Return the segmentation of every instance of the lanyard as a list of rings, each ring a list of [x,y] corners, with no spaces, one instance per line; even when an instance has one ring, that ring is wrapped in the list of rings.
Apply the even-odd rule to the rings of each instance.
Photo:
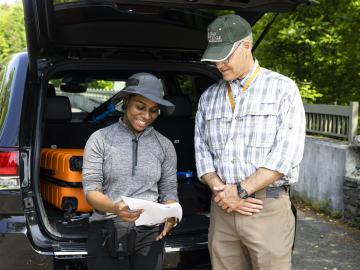
[[[245,92],[249,86],[252,81],[253,81],[260,70],[260,66],[258,65],[256,69],[249,79],[246,82],[243,88],[242,87],[242,92]],[[235,104],[234,99],[231,93],[231,87],[229,82],[227,82],[227,94],[229,98],[229,101],[232,111],[234,111]]]

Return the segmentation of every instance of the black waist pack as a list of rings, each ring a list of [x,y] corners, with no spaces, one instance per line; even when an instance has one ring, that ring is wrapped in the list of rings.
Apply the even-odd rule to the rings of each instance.
[[[117,258],[121,256],[127,256],[131,255],[134,251],[135,247],[136,237],[135,222],[130,223],[125,221],[121,221],[117,216],[116,218],[110,219],[106,221],[105,228],[105,235],[104,246],[105,243],[111,256]]]

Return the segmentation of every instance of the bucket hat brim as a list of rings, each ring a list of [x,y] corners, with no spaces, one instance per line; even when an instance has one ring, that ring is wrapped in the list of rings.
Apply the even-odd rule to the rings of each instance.
[[[123,89],[117,94],[116,93],[116,98],[126,97],[130,95],[140,95],[150,100],[159,105],[160,109],[166,113],[166,115],[170,115],[174,112],[175,108],[175,105],[169,101],[165,99],[158,96],[149,94],[143,92],[146,92],[146,89],[142,87],[130,86]]]
[[[213,45],[209,44],[202,57],[201,61],[218,62],[224,61],[226,59],[230,56],[233,51],[235,47],[236,42],[229,44]]]

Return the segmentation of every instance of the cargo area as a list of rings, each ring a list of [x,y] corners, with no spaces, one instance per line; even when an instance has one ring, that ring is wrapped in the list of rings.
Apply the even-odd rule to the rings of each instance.
[[[91,206],[87,204],[82,188],[82,160],[84,147],[90,135],[97,130],[117,122],[121,114],[118,104],[109,105],[112,96],[122,88],[129,73],[123,74],[120,78],[102,79],[89,77],[94,73],[69,76],[70,72],[63,72],[50,79],[47,85],[44,111],[40,158],[39,189],[41,193],[41,205],[45,211],[43,217],[48,233],[67,239],[87,238],[87,229],[92,210]],[[155,75],[161,78],[165,87],[165,97],[177,106],[172,116],[160,115],[153,125],[155,129],[172,141],[177,153],[178,162],[177,171],[179,200],[184,214],[182,222],[173,230],[172,235],[168,240],[173,246],[186,244],[187,238],[191,241],[202,242],[207,241],[207,230],[209,223],[209,211],[211,194],[208,188],[197,179],[194,152],[194,129],[197,101],[200,95],[197,89],[204,88],[204,82],[210,85],[211,79],[194,74],[167,73],[163,74],[159,73]],[[104,85],[111,88],[96,88]],[[178,234],[182,239],[177,239]]]

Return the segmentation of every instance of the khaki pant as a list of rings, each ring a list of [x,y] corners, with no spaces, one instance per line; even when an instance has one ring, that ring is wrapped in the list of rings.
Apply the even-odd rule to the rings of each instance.
[[[209,232],[209,248],[213,270],[291,270],[291,264],[292,246],[294,239],[295,223],[295,219],[291,209],[291,205],[288,193],[284,192],[280,193],[278,198],[266,198],[266,192],[262,191],[256,193],[256,198],[263,200],[263,209],[258,213],[248,216],[237,213],[228,213],[221,209],[216,203],[212,202],[211,209],[211,218]]]

